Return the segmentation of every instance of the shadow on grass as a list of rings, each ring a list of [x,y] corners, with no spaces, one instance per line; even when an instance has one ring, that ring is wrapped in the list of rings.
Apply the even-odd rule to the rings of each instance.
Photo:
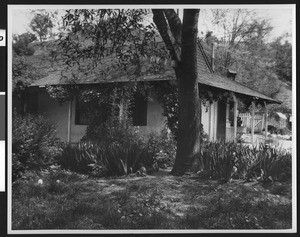
[[[105,229],[284,229],[291,228],[292,208],[290,200],[282,202],[281,197],[272,194],[283,193],[287,190],[283,187],[272,188],[269,192],[262,187],[246,186],[240,183],[233,183],[219,184],[215,181],[209,180],[197,180],[185,177],[174,177],[166,173],[157,177],[150,176],[137,179],[133,178],[91,180],[87,178],[70,178],[69,174],[60,176],[61,182],[53,182],[45,176],[45,181],[43,185],[38,185],[36,181],[21,181],[13,185],[12,210],[13,229],[96,229],[100,230]],[[181,216],[177,213],[179,207]]]

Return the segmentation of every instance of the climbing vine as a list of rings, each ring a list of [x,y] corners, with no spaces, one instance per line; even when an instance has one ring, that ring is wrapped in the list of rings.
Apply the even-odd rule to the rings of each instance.
[[[88,112],[88,116],[90,120],[90,124],[98,124],[102,121],[99,117],[99,114],[103,113],[103,105],[109,108],[110,113],[112,114],[116,111],[119,111],[118,105],[122,102],[126,102],[125,117],[128,117],[129,112],[134,92],[138,92],[146,96],[150,93],[154,95],[154,96],[163,107],[163,114],[166,118],[166,123],[176,140],[178,129],[178,86],[176,81],[167,80],[165,81],[140,82],[110,83],[79,86],[75,85],[47,86],[46,88],[51,97],[58,101],[60,103],[70,100],[72,100],[76,95],[79,100],[79,106],[83,107]],[[199,97],[203,105],[208,108],[208,105],[214,102],[219,101],[227,102],[233,100],[231,92],[216,88],[204,85],[200,85],[199,88]],[[247,96],[239,94],[235,94],[239,102],[239,107],[241,111],[248,109],[251,105],[251,101]],[[257,104],[262,103],[258,100],[255,100]]]

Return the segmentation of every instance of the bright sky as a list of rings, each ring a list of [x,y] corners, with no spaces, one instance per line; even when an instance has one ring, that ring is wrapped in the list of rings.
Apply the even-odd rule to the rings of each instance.
[[[261,5],[257,6],[253,5],[252,6],[236,5],[234,6],[230,5],[230,7],[239,8],[243,7],[249,9],[254,9],[259,17],[268,18],[270,19],[271,26],[274,27],[272,33],[271,31],[270,39],[273,39],[282,35],[286,33],[292,34],[293,30],[293,25],[295,20],[293,15],[294,13],[293,5]],[[26,5],[24,9],[12,9],[10,16],[12,17],[12,34],[21,34],[25,32],[30,30],[29,25],[33,15]],[[217,30],[213,28],[210,24],[209,18],[205,17],[204,15],[200,15],[199,22],[199,29],[204,32],[208,30],[213,30],[214,34],[218,34]],[[217,5],[213,8],[229,8],[229,5]],[[199,7],[207,9],[212,8],[209,6],[202,7],[204,6],[199,5]],[[41,9],[46,7],[41,5],[40,8]],[[84,6],[81,7],[84,8]]]

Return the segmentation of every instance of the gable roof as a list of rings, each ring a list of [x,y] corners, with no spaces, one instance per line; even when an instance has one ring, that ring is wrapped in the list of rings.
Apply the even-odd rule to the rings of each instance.
[[[198,43],[197,57],[198,75],[198,83],[236,93],[237,93],[264,100],[269,103],[281,103],[281,102],[248,87],[229,78],[214,73],[210,62],[199,40]],[[126,73],[117,68],[113,69],[104,76],[96,73],[77,75],[76,76],[80,79],[76,80],[76,84],[93,84],[115,82],[142,81],[153,81],[176,80],[176,78],[174,70],[169,62],[165,66],[163,71],[159,73],[149,73],[146,69],[145,73],[138,77],[134,76],[130,67]],[[36,86],[43,87],[47,85],[61,85],[70,83],[68,76],[72,73],[68,72],[64,72],[56,68],[46,76],[32,83],[31,86]],[[113,61],[113,57],[108,57],[104,59],[103,64],[108,64]],[[143,65],[147,68],[151,64],[149,61],[145,61]],[[67,77],[63,77],[64,73]]]

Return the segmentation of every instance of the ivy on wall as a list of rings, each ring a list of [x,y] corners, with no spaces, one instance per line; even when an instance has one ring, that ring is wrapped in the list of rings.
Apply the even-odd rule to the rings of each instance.
[[[144,95],[150,94],[154,95],[163,108],[163,114],[166,118],[166,122],[168,127],[176,138],[178,127],[178,90],[177,81],[167,80],[163,81],[139,82],[111,83],[88,85],[70,85],[48,86],[46,88],[51,97],[61,103],[73,99],[76,95],[79,100],[80,104],[90,111],[91,124],[97,122],[97,113],[103,108],[102,104],[110,105],[112,113],[116,108],[112,108],[119,104],[121,100],[129,103],[127,108],[130,108],[130,103],[135,92],[138,92]],[[203,105],[207,107],[210,104],[217,101],[228,102],[233,102],[233,95],[231,92],[205,85],[199,85],[199,97]],[[258,106],[264,102],[241,94],[235,94],[239,102],[238,108],[242,112],[248,110],[253,99]]]

